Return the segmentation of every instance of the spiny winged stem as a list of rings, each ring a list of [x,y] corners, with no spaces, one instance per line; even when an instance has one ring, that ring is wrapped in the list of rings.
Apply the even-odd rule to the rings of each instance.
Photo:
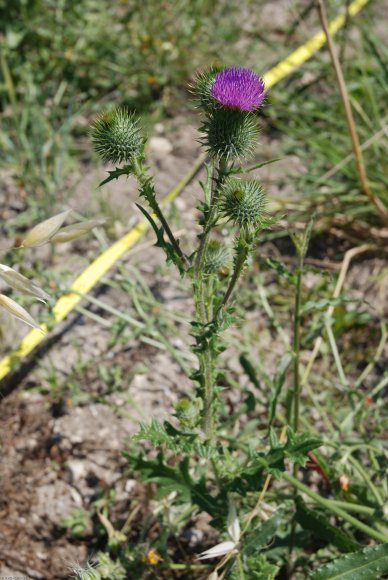
[[[208,210],[205,216],[205,221],[203,225],[203,231],[200,237],[200,243],[196,254],[194,266],[195,274],[197,276],[199,272],[203,272],[204,265],[206,257],[206,252],[209,241],[209,235],[214,225],[217,212],[217,204],[222,184],[229,172],[226,159],[222,157],[216,167],[217,173],[217,177],[213,177],[212,184],[212,188],[210,197]],[[214,163],[212,173],[214,174],[215,165]]]
[[[152,178],[147,174],[147,168],[140,158],[135,158],[133,161],[132,166],[134,174],[140,185],[140,195],[146,199],[150,207],[160,222],[173,248],[178,259],[181,263],[181,265],[186,267],[189,265],[187,258],[182,251],[160,207],[155,195],[155,189]]]
[[[237,241],[236,247],[236,251],[232,276],[222,302],[222,309],[226,306],[237,283],[243,270],[251,249],[252,245],[252,241],[250,238],[249,231],[241,230],[240,234]]]
[[[205,274],[204,270],[210,234],[216,222],[217,216],[217,204],[222,184],[228,174],[228,167],[225,159],[221,158],[216,168],[217,176],[212,179],[210,198],[208,207],[204,217],[203,230],[194,263],[193,281],[196,318],[201,330],[202,336],[201,345],[197,353],[199,361],[200,378],[203,402],[203,429],[207,440],[211,441],[214,436],[214,389],[217,353],[213,347],[214,337],[210,331],[205,337],[206,327],[210,323],[211,310],[207,306],[211,298],[209,286],[212,282]],[[213,165],[212,176],[216,167]]]

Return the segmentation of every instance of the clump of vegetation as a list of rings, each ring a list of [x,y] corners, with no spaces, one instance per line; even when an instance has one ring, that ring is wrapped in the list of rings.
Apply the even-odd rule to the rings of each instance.
[[[324,321],[348,408],[340,424],[330,424],[330,436],[319,433],[300,414],[301,387],[307,383],[300,362],[301,320],[304,312],[330,307],[341,302],[341,298],[326,301],[314,300],[303,306],[301,288],[307,250],[314,223],[312,218],[303,233],[292,236],[298,261],[296,272],[290,272],[278,262],[271,263],[294,286],[293,342],[280,358],[266,398],[266,423],[258,429],[257,420],[250,417],[256,402],[244,402],[230,414],[222,393],[224,374],[218,357],[225,349],[225,332],[238,320],[232,299],[262,232],[276,223],[277,218],[267,213],[267,195],[258,181],[246,176],[255,168],[244,165],[254,149],[257,136],[258,115],[265,91],[262,79],[249,70],[240,68],[222,68],[205,71],[197,79],[192,90],[205,118],[201,129],[203,145],[209,153],[200,211],[198,244],[194,252],[186,253],[182,240],[176,238],[159,203],[153,180],[145,163],[144,140],[139,138],[137,121],[122,108],[101,116],[92,127],[92,138],[96,149],[103,159],[119,164],[103,183],[129,175],[134,175],[139,184],[140,210],[150,223],[156,236],[156,244],[192,287],[195,316],[191,330],[198,364],[191,375],[195,387],[188,397],[177,402],[174,418],[162,424],[155,420],[143,425],[135,440],[151,442],[158,452],[157,457],[149,457],[141,449],[126,453],[130,466],[144,481],[155,485],[158,499],[163,497],[168,515],[159,517],[160,535],[152,543],[147,556],[140,556],[139,546],[128,547],[125,537],[116,534],[113,551],[128,573],[145,574],[152,569],[154,574],[182,566],[186,572],[199,568],[211,578],[275,578],[280,570],[292,574],[302,569],[315,579],[332,578],[339,573],[354,574],[362,560],[369,575],[385,567],[386,545],[365,548],[370,540],[386,543],[388,536],[383,526],[384,513],[383,453],[379,444],[361,433],[357,443],[343,438],[350,426],[360,426],[364,398],[352,388],[344,375],[329,316]],[[218,563],[212,566],[176,563],[169,558],[167,539],[172,531],[171,514],[175,514],[175,534],[198,510],[208,513],[221,541],[196,556],[199,563],[218,557]],[[342,468],[341,453],[346,453],[348,460],[363,477],[364,485],[349,487]],[[307,466],[320,474],[325,492],[319,493],[300,480],[299,472]],[[361,458],[368,452],[373,453],[376,469],[373,482],[365,472]],[[292,369],[292,379],[282,411],[279,402],[287,373]],[[306,552],[303,547],[311,533],[319,541]],[[334,558],[335,551],[353,554],[335,559],[325,567],[320,565]],[[228,248],[225,236],[227,230],[233,233],[234,245]],[[243,367],[254,377],[254,368],[246,358]]]

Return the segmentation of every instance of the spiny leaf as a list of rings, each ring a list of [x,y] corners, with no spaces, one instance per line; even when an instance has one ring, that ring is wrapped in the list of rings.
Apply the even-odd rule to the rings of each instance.
[[[125,166],[121,168],[117,168],[117,167],[112,171],[108,171],[109,175],[108,177],[99,184],[99,188],[100,187],[109,182],[115,179],[117,180],[121,175],[130,175],[134,172],[133,171],[132,165],[125,165]]]
[[[309,432],[299,433],[295,433],[290,427],[287,432],[288,436],[287,441],[283,448],[285,456],[289,458],[292,462],[297,463],[303,466],[306,464],[308,457],[308,452],[313,450],[322,445],[322,439],[319,437]]]
[[[130,459],[132,468],[140,472],[141,476],[144,481],[152,482],[157,484],[158,488],[157,494],[159,498],[167,495],[174,490],[179,493],[183,501],[189,501],[191,493],[191,479],[188,471],[189,459],[185,458],[175,466],[170,466],[165,463],[164,453],[160,452],[156,460],[150,460],[144,459],[141,455],[135,458],[132,456],[126,456]]]
[[[269,452],[257,454],[254,458],[253,465],[257,465],[262,466],[264,470],[271,474],[276,478],[280,478],[285,470],[285,458],[289,459],[293,462],[304,466],[308,459],[308,452],[318,447],[322,444],[322,440],[316,436],[308,432],[295,434],[290,427],[288,430],[288,438],[285,444],[280,444],[273,429],[269,429],[271,448]]]
[[[72,210],[67,210],[44,221],[37,225],[28,232],[27,235],[20,245],[23,247],[36,247],[41,246],[48,242],[59,230],[67,217],[68,217]]]
[[[184,270],[180,256],[178,256],[172,244],[164,239],[164,231],[162,227],[160,229],[157,225],[151,214],[143,207],[139,204],[135,204],[143,214],[152,227],[155,233],[157,240],[155,246],[163,249],[166,255],[168,263],[174,263],[178,268],[181,274],[183,274]]]
[[[174,451],[184,451],[186,452],[193,451],[197,436],[195,433],[186,433],[178,430],[166,421],[163,425],[153,418],[150,424],[142,424],[139,432],[134,436],[134,440],[149,440],[155,447],[164,444],[168,448]]]
[[[388,543],[365,548],[357,552],[343,556],[332,562],[320,568],[311,576],[311,580],[376,580],[384,577],[388,570]]]

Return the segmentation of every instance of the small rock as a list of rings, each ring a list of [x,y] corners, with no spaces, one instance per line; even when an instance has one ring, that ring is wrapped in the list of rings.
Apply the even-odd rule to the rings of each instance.
[[[151,137],[149,141],[149,150],[151,155],[158,159],[163,157],[171,153],[173,149],[173,145],[167,138],[163,137]]]
[[[125,485],[124,489],[126,493],[131,494],[134,490],[137,484],[136,480],[134,479],[128,479],[125,484]]]
[[[203,531],[198,529],[193,528],[189,528],[184,530],[183,535],[184,539],[188,542],[189,547],[194,548],[203,541],[204,535]]]
[[[36,492],[37,504],[35,510],[35,514],[39,517],[40,527],[42,523],[41,518],[49,520],[54,526],[59,525],[63,518],[69,515],[82,505],[82,500],[79,494],[75,502],[74,496],[75,490],[62,480],[57,480],[54,484],[44,485],[37,488]]]
[[[161,123],[156,123],[154,126],[154,132],[158,135],[162,135],[164,133],[165,129],[164,125]]]

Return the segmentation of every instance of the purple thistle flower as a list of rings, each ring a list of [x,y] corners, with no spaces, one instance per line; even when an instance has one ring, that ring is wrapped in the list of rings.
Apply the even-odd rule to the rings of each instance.
[[[265,87],[263,79],[250,70],[240,67],[226,68],[215,76],[211,91],[213,98],[226,107],[238,109],[245,111],[251,111],[260,107],[265,97]]]

